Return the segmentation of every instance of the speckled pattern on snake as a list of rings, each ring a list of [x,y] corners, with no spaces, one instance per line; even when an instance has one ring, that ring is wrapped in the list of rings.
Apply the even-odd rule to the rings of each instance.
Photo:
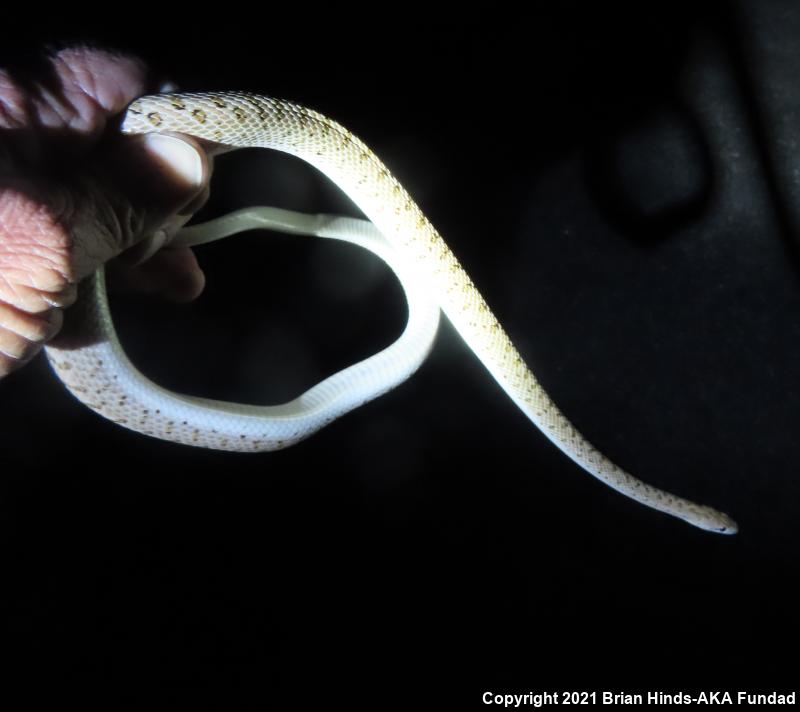
[[[166,94],[143,97],[130,104],[122,126],[124,133],[171,132],[187,134],[231,147],[262,147],[289,153],[310,163],[333,181],[361,209],[447,317],[466,343],[517,406],[555,445],[593,476],[634,500],[712,532],[735,533],[738,527],[727,515],[649,486],[611,462],[581,435],[547,395],[449,247],[402,186],[365,144],[332,119],[298,105],[247,93]],[[76,308],[91,343],[80,349],[48,348],[48,355],[59,377],[78,398],[104,416],[127,427],[159,438],[210,448],[237,451],[265,451],[291,445],[357,405],[406,379],[419,364],[384,362],[377,370],[365,361],[356,373],[342,372],[288,405],[262,409],[170,394],[146,380],[126,361],[116,340],[104,300],[101,276],[96,274]],[[427,353],[424,346],[413,351],[422,358]],[[347,400],[331,407],[330,402]]]

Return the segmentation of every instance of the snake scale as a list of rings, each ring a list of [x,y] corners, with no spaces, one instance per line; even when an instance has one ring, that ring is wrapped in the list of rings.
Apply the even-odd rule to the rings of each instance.
[[[124,133],[172,132],[192,135],[230,148],[262,147],[285,152],[305,160],[331,179],[362,211],[389,244],[402,270],[410,271],[445,314],[465,342],[522,412],[561,450],[592,475],[629,498],[709,531],[732,534],[738,527],[727,515],[652,487],[621,469],[592,446],[575,428],[545,392],[449,247],[399,182],[367,146],[335,121],[302,106],[246,92],[162,94],[143,97],[130,104],[121,127]],[[419,356],[415,364],[362,362],[360,372],[338,374],[288,405],[265,408],[222,403],[172,394],[150,383],[127,362],[116,338],[104,298],[102,273],[97,273],[83,290],[76,319],[85,333],[80,348],[48,347],[48,356],[57,374],[76,397],[104,416],[134,430],[169,440],[216,449],[239,451],[271,450],[291,445],[343,413],[406,379],[425,355],[432,331],[423,332],[423,346],[410,350]],[[312,411],[312,422],[302,420]]]

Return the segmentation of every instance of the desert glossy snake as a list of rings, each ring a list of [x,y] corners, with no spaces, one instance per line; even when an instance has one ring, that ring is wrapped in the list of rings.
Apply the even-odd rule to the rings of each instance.
[[[246,93],[165,94],[143,97],[129,106],[122,128],[124,133],[171,132],[187,134],[231,147],[263,147],[290,153],[313,165],[334,182],[362,210],[372,224],[352,219],[251,211],[233,217],[180,238],[189,245],[259,224],[283,223],[286,230],[351,239],[377,251],[398,274],[410,300],[410,322],[402,338],[385,352],[334,375],[287,405],[260,408],[172,394],[146,380],[126,359],[115,336],[105,300],[102,271],[92,277],[76,307],[83,334],[81,348],[48,348],[48,356],[56,372],[73,394],[100,414],[134,430],[163,439],[210,448],[237,451],[264,451],[292,445],[342,414],[402,382],[424,359],[435,335],[439,306],[471,349],[515,403],[551,441],[589,473],[634,500],[713,532],[734,533],[738,527],[727,515],[649,486],[612,463],[580,434],[546,394],[447,245],[403,187],[366,145],[337,123],[316,112],[295,104]]]

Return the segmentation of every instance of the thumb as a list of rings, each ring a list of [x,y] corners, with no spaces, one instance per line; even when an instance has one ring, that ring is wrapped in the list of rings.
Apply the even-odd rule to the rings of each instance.
[[[210,160],[198,142],[187,136],[154,133],[145,135],[121,137],[105,151],[95,171],[90,171],[89,183],[75,201],[69,227],[73,239],[72,274],[74,280],[82,279],[104,263],[127,250],[133,263],[169,241],[182,221],[179,215],[191,213],[206,193],[211,170]]]

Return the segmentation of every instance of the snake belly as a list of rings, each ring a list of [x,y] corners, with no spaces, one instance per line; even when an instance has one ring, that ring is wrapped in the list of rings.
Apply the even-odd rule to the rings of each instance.
[[[123,133],[173,132],[187,134],[230,147],[262,147],[281,151],[303,159],[327,176],[360,208],[426,286],[461,337],[517,406],[555,445],[590,474],[631,499],[710,531],[729,534],[737,532],[737,526],[729,516],[709,507],[700,505],[645,484],[613,463],[583,437],[547,395],[449,247],[402,186],[379,159],[362,141],[336,122],[304,106],[248,93],[225,92],[166,94],[143,97],[130,104],[122,126]],[[126,409],[124,401],[113,409],[115,419],[125,418],[127,426],[171,439],[165,421],[176,421],[175,414]],[[219,447],[219,442],[210,431],[219,429],[206,422],[190,424],[196,446]],[[225,449],[259,450],[248,436],[227,438]],[[68,381],[63,366],[71,367],[69,353],[58,353],[56,372]],[[275,442],[265,442],[262,449],[274,449]],[[99,374],[103,366],[94,364]],[[84,401],[86,394],[76,393]]]

